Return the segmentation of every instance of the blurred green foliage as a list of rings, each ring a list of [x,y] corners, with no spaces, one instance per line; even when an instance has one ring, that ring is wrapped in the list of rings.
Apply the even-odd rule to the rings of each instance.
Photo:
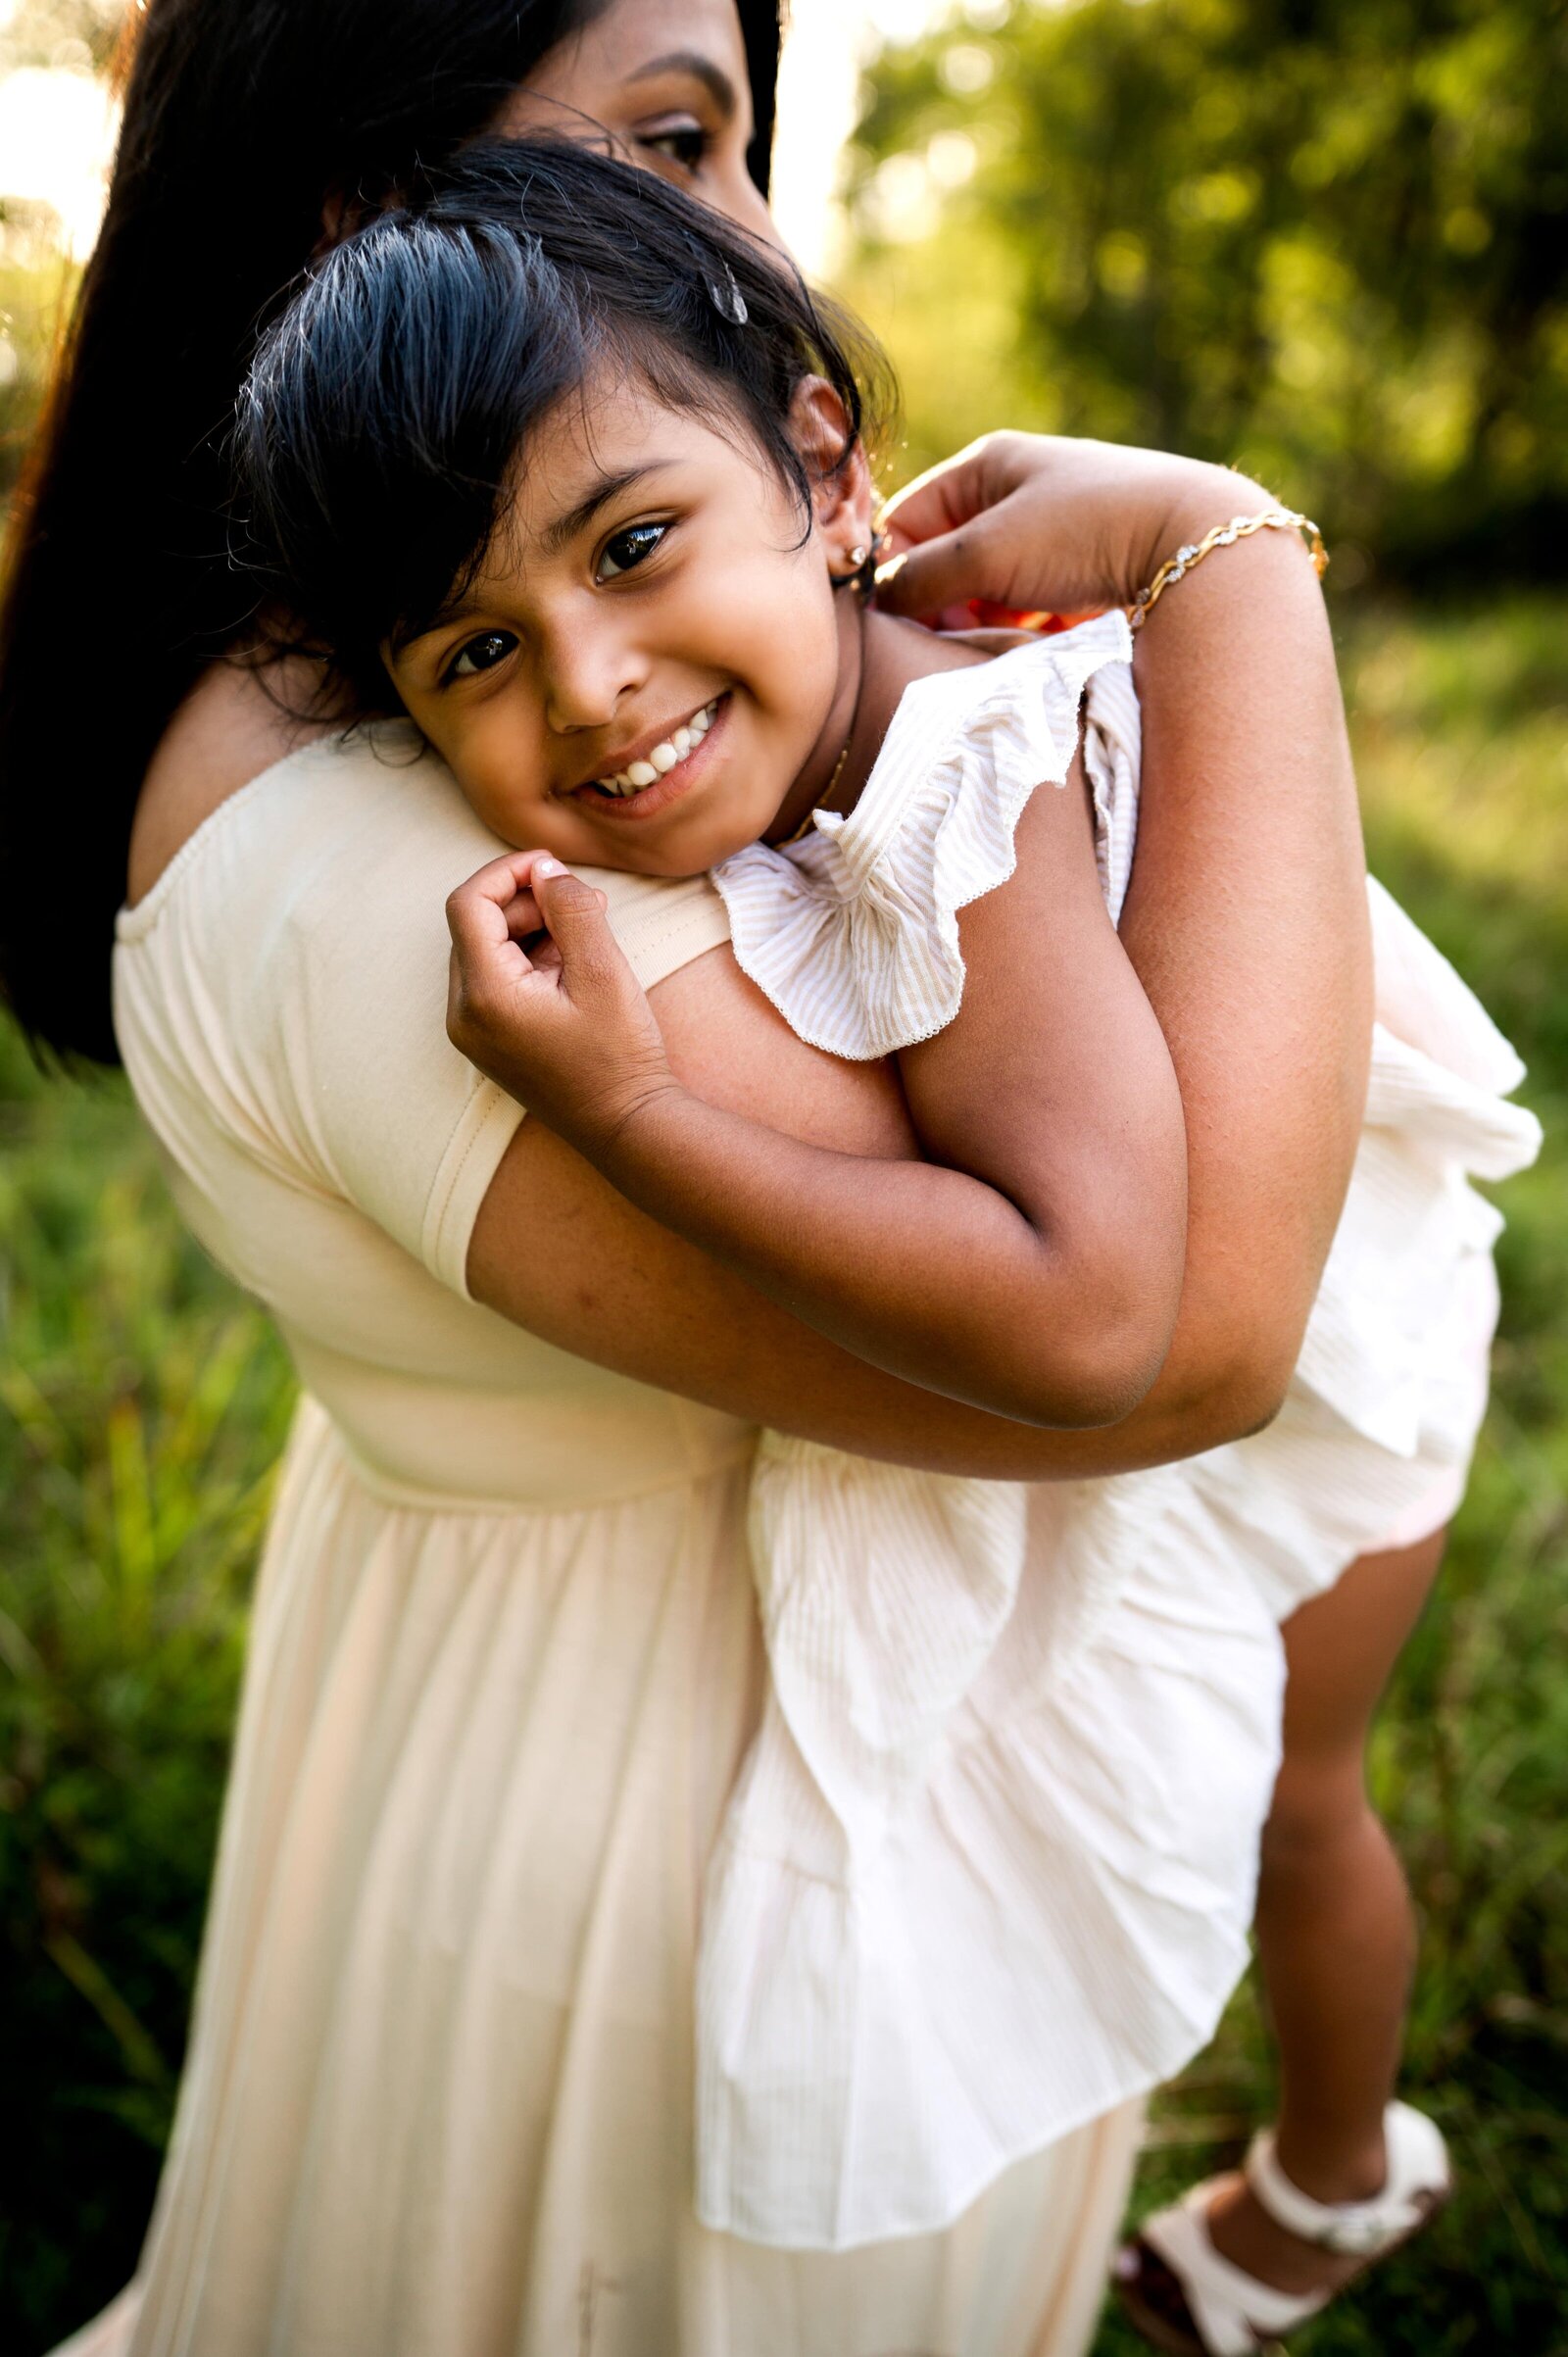
[[[41,2347],[131,2270],[171,2116],[232,1721],[251,1566],[292,1390],[284,1355],[260,1312],[236,1297],[179,1227],[122,1083],[45,1083],[8,1026],[0,1030],[0,2069],[8,2130],[0,2144],[0,2348]]]
[[[38,220],[34,211],[0,201],[0,516],[21,470],[33,417],[75,284],[75,270],[57,251],[52,221]]]
[[[886,337],[906,377],[910,466],[922,466],[999,420],[1175,448],[1242,466],[1403,579],[1483,567],[1492,578],[1568,573],[1568,17],[1558,0],[1078,0],[1039,6],[978,0],[935,35],[882,51],[869,72],[847,188],[856,236],[845,286]]]
[[[61,252],[60,225],[52,211],[39,201],[0,195],[0,511],[15,486],[50,366],[75,289],[76,270]],[[133,0],[0,0],[0,78],[20,70],[48,69],[60,74],[107,74]],[[4,183],[6,158],[0,154],[0,188]]]

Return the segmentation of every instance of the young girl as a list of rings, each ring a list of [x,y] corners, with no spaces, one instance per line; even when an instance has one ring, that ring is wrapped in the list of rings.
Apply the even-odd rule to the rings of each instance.
[[[328,255],[261,352],[238,431],[256,559],[368,714],[400,702],[501,840],[522,847],[455,895],[453,1038],[634,1199],[865,1358],[948,1395],[1043,1425],[1115,1420],[1157,1373],[1179,1299],[1185,1207],[1181,1112],[1161,1039],[1112,930],[1131,863],[1139,746],[1127,626],[1119,615],[991,658],[865,611],[870,497],[857,380],[840,332],[773,259],[667,190],[579,149],[536,148],[488,159]],[[752,1521],[773,1690],[708,1883],[700,1993],[699,2211],[710,2224],[769,2241],[844,2246],[948,2221],[1010,2159],[1167,2075],[1205,2039],[1244,1959],[1255,1842],[1278,1759],[1277,1620],[1464,1465],[1480,1407],[1475,1338],[1490,1331],[1493,1214],[1466,1185],[1529,1158],[1534,1125],[1501,1101],[1519,1066],[1450,969],[1374,887],[1381,998],[1366,1139],[1290,1404],[1271,1434],[1187,1466],[1042,1493],[889,1470],[802,1444],[763,1440]],[[879,1163],[815,1150],[709,1107],[673,1084],[651,1013],[569,861],[677,876],[715,871],[741,963],[806,1039],[839,1056],[897,1056],[925,1162]],[[1246,2350],[1322,2302],[1269,2291],[1211,2250],[1203,2196],[1146,2231],[1182,2288],[1174,2311],[1149,2283],[1142,2321],[1174,2346]],[[1410,2233],[1446,2189],[1442,2137],[1417,2114],[1391,2104],[1382,2195],[1329,2206],[1292,2186],[1261,2140],[1253,2189],[1293,2233],[1370,2253]],[[1198,1590],[1212,1619],[1201,1644],[1166,1600]]]

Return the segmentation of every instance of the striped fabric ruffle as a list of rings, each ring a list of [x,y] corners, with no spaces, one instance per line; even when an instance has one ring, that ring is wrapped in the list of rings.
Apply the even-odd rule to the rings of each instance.
[[[873,1059],[938,1034],[956,1014],[964,983],[956,918],[963,908],[1006,881],[1015,868],[1013,834],[1035,789],[1064,784],[1081,734],[1095,803],[1097,858],[1112,920],[1118,920],[1132,863],[1139,732],[1128,625],[1116,612],[981,665],[919,679],[906,690],[875,764],[852,814],[816,810],[811,831],[788,849],[750,844],[712,872],[728,910],[736,959],[806,1042],[850,1059]]]

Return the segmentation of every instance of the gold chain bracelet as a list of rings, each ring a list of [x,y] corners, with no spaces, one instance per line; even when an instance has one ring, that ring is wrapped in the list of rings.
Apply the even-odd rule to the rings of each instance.
[[[1199,543],[1185,545],[1161,565],[1151,583],[1139,593],[1127,611],[1130,627],[1136,632],[1167,587],[1179,580],[1216,548],[1229,546],[1265,528],[1298,531],[1309,549],[1316,573],[1321,578],[1330,561],[1318,526],[1302,514],[1275,508],[1255,515],[1240,516],[1210,530]]]

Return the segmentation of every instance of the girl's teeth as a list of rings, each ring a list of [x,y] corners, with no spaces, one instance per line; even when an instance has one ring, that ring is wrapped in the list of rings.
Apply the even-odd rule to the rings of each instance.
[[[684,760],[704,739],[716,713],[716,699],[693,716],[690,722],[676,729],[670,738],[654,747],[647,758],[630,763],[626,769],[595,782],[607,794],[628,797],[654,783]]]

